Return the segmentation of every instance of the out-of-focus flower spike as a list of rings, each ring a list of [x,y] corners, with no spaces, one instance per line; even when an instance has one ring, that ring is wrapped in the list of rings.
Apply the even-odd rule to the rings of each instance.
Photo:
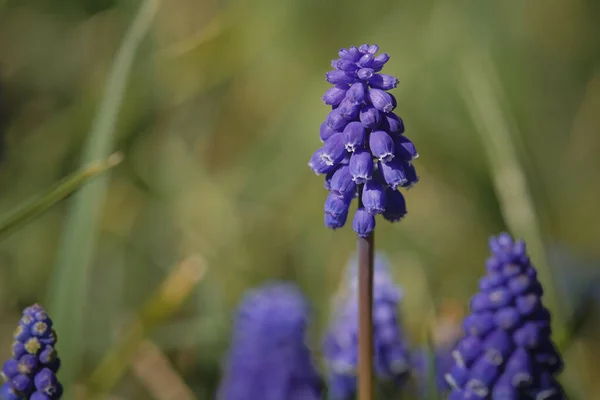
[[[515,241],[506,233],[490,239],[489,245],[492,256],[486,262],[487,275],[480,281],[480,291],[471,298],[471,315],[464,320],[465,335],[454,351],[456,365],[469,370],[469,380],[458,387],[464,398],[501,399],[564,399],[563,391],[555,378],[562,368],[562,361],[551,340],[550,314],[541,303],[542,291],[522,241]],[[478,351],[467,351],[476,347]]]
[[[0,391],[0,398],[4,399],[39,400],[43,399],[56,400],[62,396],[62,388],[56,376],[60,363],[53,346],[56,342],[56,333],[52,328],[52,320],[40,305],[36,304],[25,309],[14,336],[15,340],[13,347],[13,358],[3,364],[2,376],[6,382]]]
[[[235,320],[232,341],[228,356],[223,379],[220,384],[217,399],[222,400],[245,400],[250,399],[273,400],[292,399],[317,400],[321,398],[322,384],[310,358],[310,353],[305,343],[306,330],[308,318],[308,306],[302,294],[294,284],[280,282],[274,282],[248,292],[240,304]]]
[[[349,260],[346,268],[342,291],[343,296],[337,299],[333,317],[323,342],[323,352],[327,369],[327,378],[330,398],[334,400],[344,400],[354,398],[357,388],[358,346],[358,269],[356,255]],[[409,351],[398,314],[398,309],[402,296],[402,291],[393,281],[388,266],[389,260],[381,253],[376,253],[374,263],[374,284],[373,323],[375,367],[378,381],[391,383],[398,389],[403,388],[409,374]]]

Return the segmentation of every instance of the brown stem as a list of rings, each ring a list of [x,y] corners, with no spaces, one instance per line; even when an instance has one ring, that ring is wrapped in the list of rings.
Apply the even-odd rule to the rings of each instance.
[[[373,325],[372,320],[373,298],[373,274],[374,252],[374,233],[365,238],[358,238],[357,246],[358,262],[359,288],[359,348],[358,389],[358,400],[373,400],[374,396],[373,361]]]

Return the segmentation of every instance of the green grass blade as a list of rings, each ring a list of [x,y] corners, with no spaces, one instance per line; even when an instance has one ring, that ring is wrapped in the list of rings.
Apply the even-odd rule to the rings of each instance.
[[[51,287],[49,304],[60,339],[59,345],[62,361],[61,378],[68,388],[75,378],[79,370],[84,348],[83,336],[84,312],[91,267],[91,261],[94,251],[99,213],[105,197],[108,181],[105,175],[82,187],[73,198],[71,208],[67,216]],[[159,1],[155,0],[146,0],[141,5],[134,20],[129,28],[117,53],[108,78],[107,85],[84,150],[82,163],[86,164],[92,160],[101,159],[111,152],[113,147],[115,127],[127,81],[137,49],[151,26]]]
[[[16,231],[43,214],[55,205],[63,200],[93,178],[99,175],[109,169],[119,164],[122,159],[121,153],[116,153],[103,161],[92,163],[78,171],[71,174],[59,182],[44,194],[29,200],[12,211],[6,216],[0,219],[0,240],[4,239],[12,234]]]
[[[525,172],[519,160],[515,143],[511,133],[513,129],[506,116],[501,103],[502,95],[498,77],[489,56],[483,51],[479,51],[475,54],[466,54],[461,61],[461,73],[460,86],[469,112],[477,130],[481,137],[488,160],[491,175],[504,220],[513,234],[524,239],[544,285],[546,302],[553,312],[555,325],[560,326],[565,322],[563,312],[553,280],[544,248],[540,225],[534,202],[529,189]]]

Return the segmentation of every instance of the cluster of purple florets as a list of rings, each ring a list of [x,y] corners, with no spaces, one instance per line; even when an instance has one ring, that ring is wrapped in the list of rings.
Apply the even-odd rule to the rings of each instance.
[[[320,400],[322,392],[322,381],[312,362],[310,351],[305,343],[305,338],[308,319],[308,306],[303,296],[295,285],[288,283],[273,283],[251,291],[243,299],[235,319],[232,341],[223,378],[217,398],[221,400],[244,400],[248,399],[277,400],[287,399],[294,400]]]
[[[394,383],[397,388],[402,387],[409,375],[409,352],[398,316],[398,308],[402,295],[399,287],[394,284],[388,270],[387,261],[381,254],[375,258],[374,279],[373,325],[375,352],[375,365],[377,377],[381,381]],[[356,260],[350,267],[350,278],[348,290],[335,309],[335,316],[324,340],[323,353],[326,361],[329,393],[329,398],[337,400],[352,399],[357,389],[358,347],[359,318],[357,292]]]
[[[312,155],[309,165],[316,174],[326,174],[325,186],[330,193],[325,203],[325,225],[334,230],[345,225],[351,201],[355,197],[359,197],[359,207],[354,217],[353,227],[359,236],[366,238],[375,228],[375,214],[382,214],[385,219],[393,222],[401,219],[407,213],[403,195],[397,190],[401,187],[410,188],[419,180],[412,162],[417,156],[415,146],[404,134],[404,122],[393,111],[396,107],[396,99],[386,91],[396,87],[399,81],[393,76],[379,73],[389,58],[387,53],[376,55],[379,49],[377,45],[364,45],[339,50],[339,59],[333,60],[332,65],[335,69],[326,74],[327,81],[335,86],[329,89],[323,97],[323,101],[333,109],[321,126],[320,137],[325,144]]]
[[[536,277],[536,271],[530,262],[524,242],[520,241],[515,242],[508,234],[502,234],[490,240],[491,257],[487,261],[487,273],[481,280],[479,285],[480,291],[472,297],[470,305],[472,314],[464,319],[463,328],[465,335],[453,351],[454,365],[446,377],[453,389],[448,399],[455,400],[467,399],[546,400],[561,400],[565,398],[561,387],[554,376],[561,371],[563,364],[558,351],[551,340],[550,313],[541,303],[542,288]]]
[[[12,358],[5,362],[2,369],[2,376],[6,382],[2,386],[0,390],[0,399],[5,400],[54,400],[60,398],[63,390],[61,385],[58,381],[56,375],[60,365],[60,361],[55,350],[56,334],[52,327],[52,321],[40,305],[36,304],[27,308],[23,312],[22,317],[14,334],[14,341],[12,349]]]

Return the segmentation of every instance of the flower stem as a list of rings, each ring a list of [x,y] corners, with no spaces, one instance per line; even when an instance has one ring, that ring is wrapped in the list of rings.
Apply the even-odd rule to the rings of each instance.
[[[373,377],[373,325],[372,320],[373,298],[373,274],[374,252],[374,232],[367,237],[363,238],[359,237],[357,243],[358,266],[359,272],[359,346],[358,391],[358,400],[373,400],[374,396]]]

